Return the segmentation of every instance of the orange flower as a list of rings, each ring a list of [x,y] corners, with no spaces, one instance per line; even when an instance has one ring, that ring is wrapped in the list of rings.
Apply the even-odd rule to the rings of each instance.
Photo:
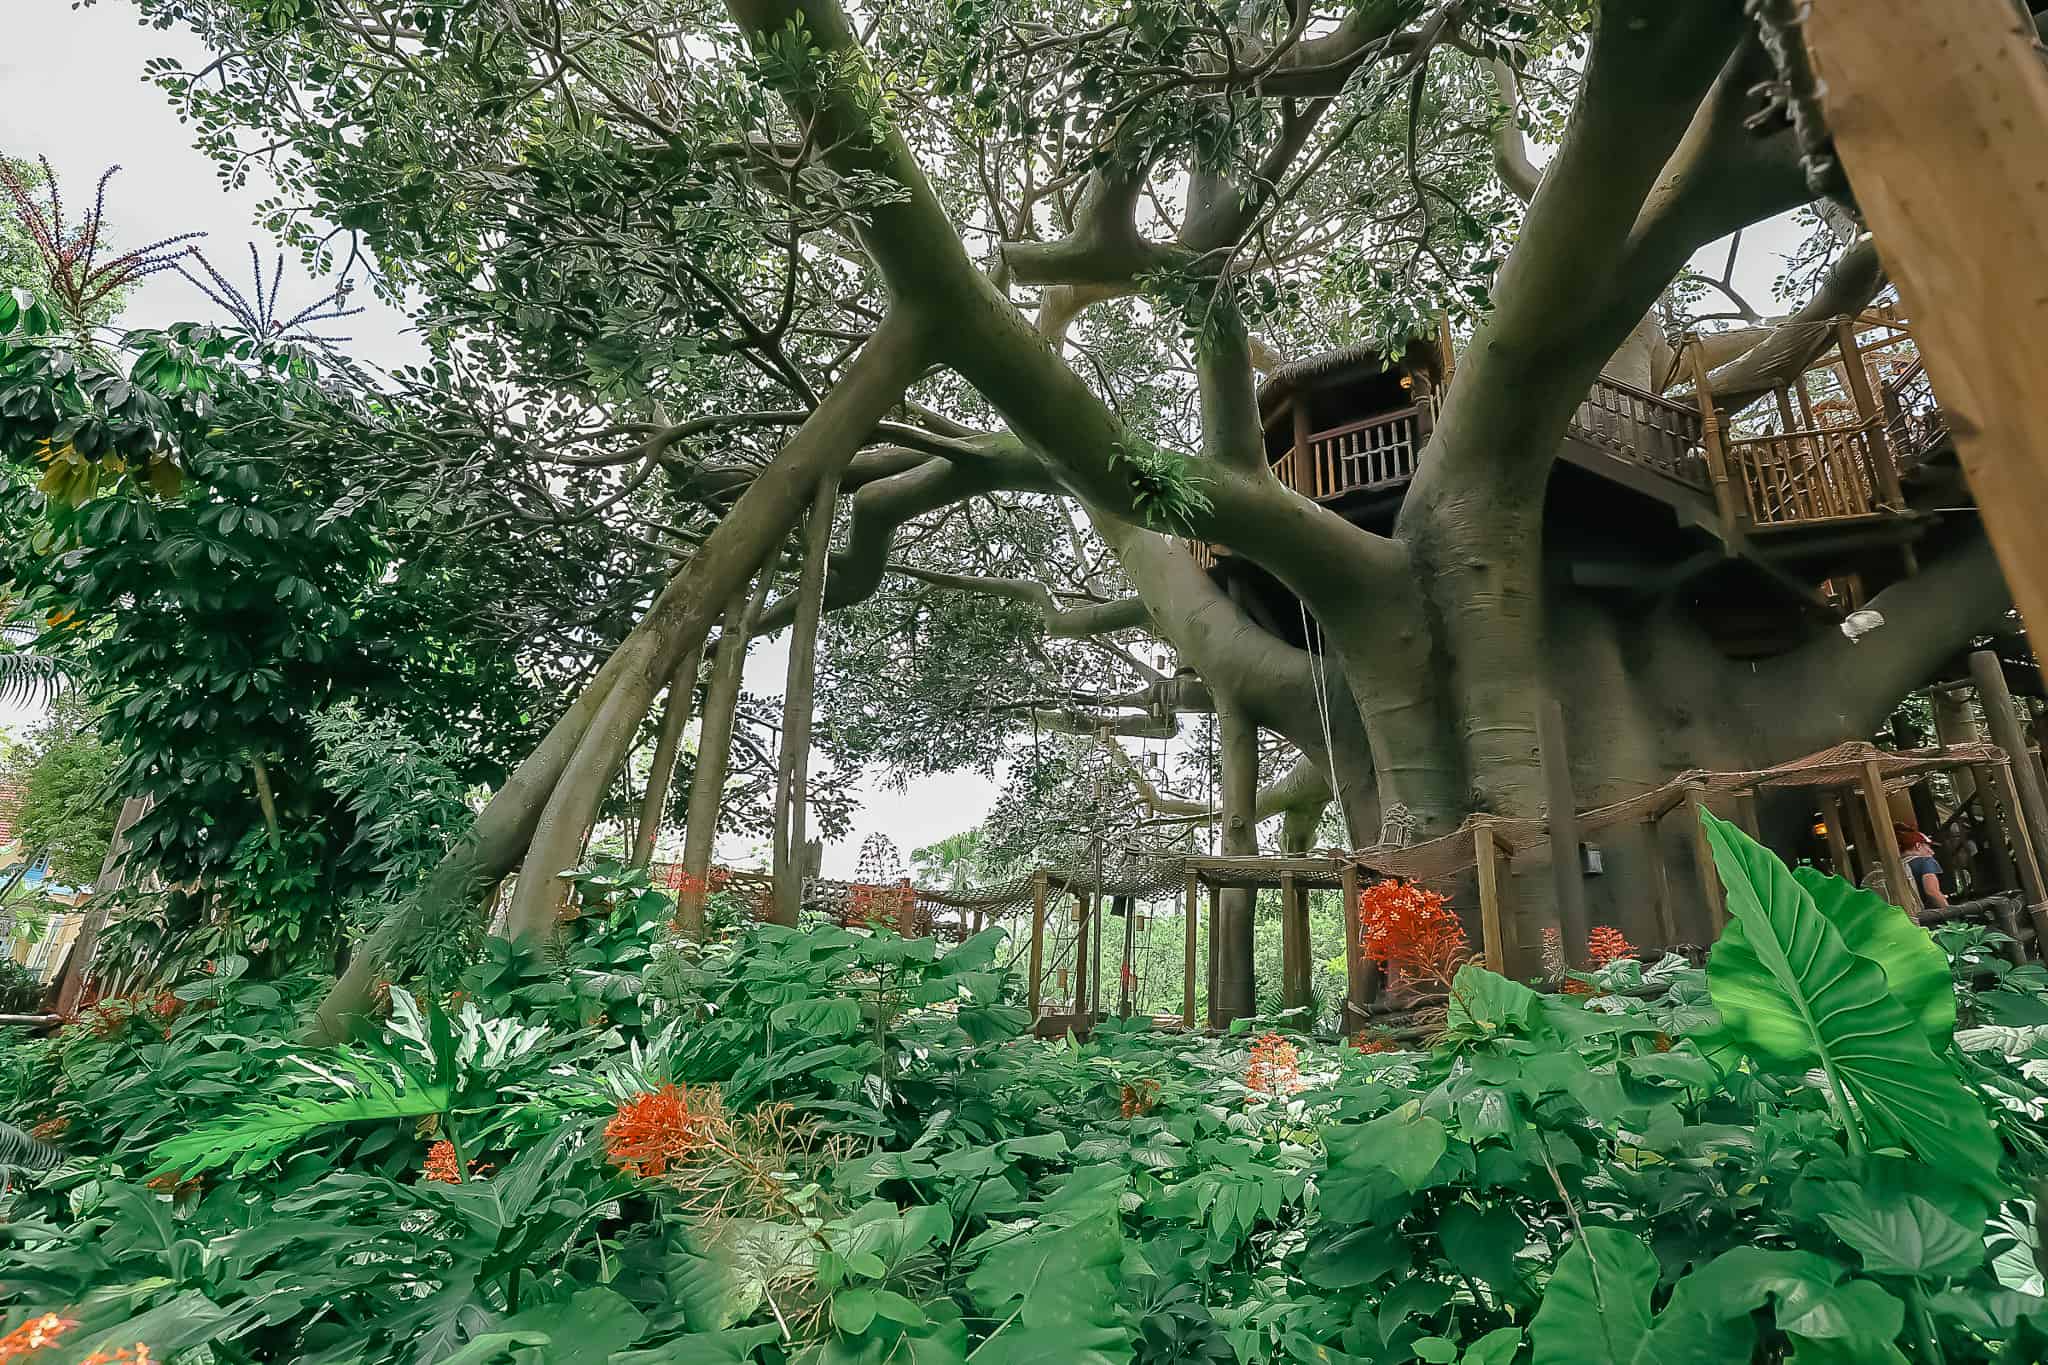
[[[464,1177],[459,1165],[455,1148],[451,1140],[443,1139],[431,1144],[423,1166],[422,1179],[429,1182],[458,1184],[463,1182]]]
[[[1254,1041],[1245,1081],[1247,1088],[1257,1093],[1275,1097],[1291,1093],[1300,1088],[1297,1050],[1293,1044],[1277,1033],[1267,1033]]]
[[[154,1365],[156,1358],[145,1343],[137,1342],[133,1347],[97,1350],[80,1361],[78,1365]]]
[[[68,1117],[59,1116],[44,1119],[36,1124],[30,1131],[30,1136],[39,1142],[50,1142],[60,1139],[68,1129],[70,1122]]]
[[[1592,996],[1595,992],[1594,987],[1589,983],[1575,978],[1567,977],[1560,984],[1561,993],[1577,996]]]
[[[56,1343],[60,1337],[78,1325],[76,1320],[60,1317],[57,1313],[51,1312],[30,1318],[0,1338],[0,1365],[8,1365]]]
[[[670,1166],[687,1163],[707,1145],[719,1140],[727,1127],[718,1087],[679,1087],[671,1083],[654,1092],[644,1093],[622,1103],[603,1131],[607,1158],[622,1171],[650,1178],[662,1176]]]
[[[1373,1030],[1361,1030],[1351,1038],[1351,1047],[1362,1054],[1375,1054],[1399,1051],[1399,1045],[1385,1033]]]
[[[1359,906],[1366,956],[1386,962],[1391,971],[1447,984],[1470,955],[1464,927],[1441,894],[1391,879],[1380,882],[1360,893]]]
[[[1604,925],[1593,928],[1590,932],[1588,942],[1589,954],[1594,966],[1605,966],[1623,957],[1633,954],[1635,949],[1618,929]]]
[[[1150,1079],[1141,1079],[1134,1084],[1122,1085],[1120,1117],[1128,1119],[1151,1114],[1161,1090],[1160,1082]]]
[[[145,1183],[146,1188],[158,1192],[178,1196],[199,1188],[203,1183],[203,1177],[198,1177],[188,1180],[181,1180],[177,1172],[163,1172],[148,1179]]]

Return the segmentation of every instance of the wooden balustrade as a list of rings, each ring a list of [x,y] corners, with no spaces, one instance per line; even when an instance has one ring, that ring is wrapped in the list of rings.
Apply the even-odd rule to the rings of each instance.
[[[1426,408],[1418,404],[1313,434],[1309,444],[1306,471],[1298,466],[1292,448],[1280,459],[1290,473],[1281,476],[1301,494],[1320,500],[1358,491],[1369,491],[1403,484],[1413,478],[1427,432]]]
[[[1887,505],[1885,470],[1880,463],[1890,457],[1881,433],[1881,419],[1873,417],[1855,425],[1731,439],[1727,445],[1731,473],[1742,494],[1745,517],[1753,527],[1766,528],[1868,516],[1896,509]]]
[[[1604,378],[1597,381],[1571,422],[1573,436],[1606,452],[1702,492],[1711,489],[1710,475],[1701,453],[1703,418],[1697,407],[1677,403],[1618,381]]]

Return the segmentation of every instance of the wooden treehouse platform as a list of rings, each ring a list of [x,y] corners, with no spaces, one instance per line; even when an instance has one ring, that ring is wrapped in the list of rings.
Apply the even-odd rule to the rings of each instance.
[[[1906,481],[1948,447],[1948,430],[1907,330],[1883,311],[1837,320],[1833,343],[1795,383],[1747,401],[1734,413],[1717,402],[1694,345],[1684,352],[1693,372],[1692,392],[1681,401],[1611,377],[1600,377],[1576,410],[1559,453],[1559,464],[1606,487],[1665,507],[1678,524],[1704,538],[1672,557],[1673,572],[1683,577],[1738,558],[1813,605],[1852,610],[1817,586],[1843,556],[1876,548],[1903,550],[1902,569],[1912,572],[1909,545],[1925,531],[1926,514],[1914,508]],[[1278,368],[1259,392],[1270,464],[1277,479],[1300,494],[1367,526],[1388,524],[1426,455],[1441,395],[1454,373],[1448,330],[1436,338],[1413,340],[1398,361],[1367,348],[1341,350]],[[1197,561],[1213,569],[1232,554],[1226,545],[1188,542]],[[1613,504],[1602,503],[1617,527],[1630,518]],[[1632,566],[1624,581],[1656,581]]]

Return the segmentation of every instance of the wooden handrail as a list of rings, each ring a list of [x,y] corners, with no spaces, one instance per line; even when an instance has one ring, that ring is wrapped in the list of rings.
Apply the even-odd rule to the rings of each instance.
[[[1309,437],[1310,445],[1353,433],[1415,417],[1421,412],[1421,404],[1414,404],[1407,407],[1386,412],[1340,426],[1312,432]]]

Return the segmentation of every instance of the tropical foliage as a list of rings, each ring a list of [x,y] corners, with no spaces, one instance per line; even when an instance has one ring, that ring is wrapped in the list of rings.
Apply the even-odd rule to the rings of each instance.
[[[101,1002],[54,1040],[13,1044],[5,1073],[7,1121],[62,1157],[16,1178],[0,1258],[15,1333],[45,1323],[44,1361],[169,1358],[205,1339],[221,1360],[545,1362],[1468,1362],[2021,1361],[2048,1347],[2029,1186],[2048,1166],[2040,1135],[2048,993],[2038,968],[1979,973],[1998,945],[1983,929],[1949,937],[1953,959],[1920,932],[1868,934],[1899,913],[1840,883],[1791,874],[1731,826],[1711,826],[1732,922],[1706,970],[1627,958],[1585,975],[1591,994],[1548,996],[1470,965],[1458,972],[1440,1042],[1425,1050],[1323,1044],[1297,1035],[1182,1037],[1111,1021],[1085,1043],[1027,1041],[994,931],[955,946],[824,926],[748,928],[701,947],[668,936],[669,899],[615,866],[582,874],[562,956],[540,960],[501,943],[460,980],[391,987],[382,1024],[350,1048],[306,1052],[288,1040],[310,979],[257,981],[232,957],[154,997]],[[1955,1007],[2008,1022],[1954,1030]]]

